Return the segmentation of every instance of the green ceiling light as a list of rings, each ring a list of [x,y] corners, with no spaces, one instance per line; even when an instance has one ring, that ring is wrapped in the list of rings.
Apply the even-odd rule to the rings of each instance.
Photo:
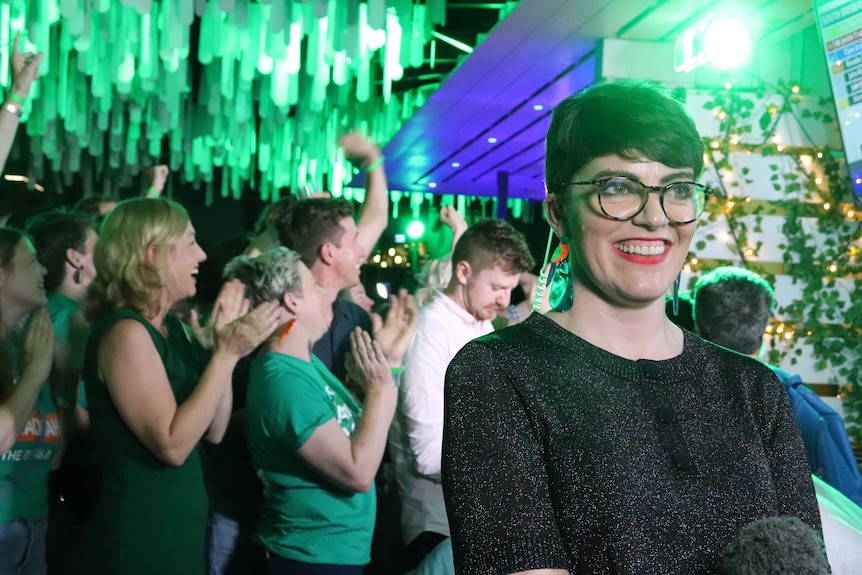
[[[720,18],[711,22],[706,29],[703,40],[703,48],[708,60],[722,70],[733,68],[742,63],[751,51],[751,39],[748,29],[741,21],[730,18]]]
[[[682,32],[675,41],[675,69],[679,72],[690,72],[708,61],[722,70],[733,68],[742,63],[751,51],[751,39],[748,29],[741,21],[726,17],[719,18],[703,18]]]
[[[406,233],[408,237],[414,240],[418,240],[422,238],[425,230],[425,226],[420,220],[414,220],[410,222],[407,228]]]
[[[392,84],[403,76],[405,67],[422,65],[433,29],[445,20],[445,0],[319,0],[315,2],[240,2],[228,0],[88,0],[89,10],[76,9],[81,0],[0,0],[0,83],[9,84],[9,50],[16,31],[22,31],[23,49],[38,48],[46,53],[24,114],[28,139],[18,138],[16,145],[28,145],[35,178],[43,178],[46,169],[69,173],[70,168],[80,168],[85,181],[99,181],[95,173],[110,167],[118,171],[111,182],[128,185],[144,166],[161,161],[164,148],[170,149],[170,165],[179,180],[203,187],[208,202],[215,193],[235,197],[251,184],[270,200],[277,199],[279,188],[328,179],[334,193],[356,173],[339,154],[337,135],[346,129],[358,126],[378,142],[388,141],[426,96],[418,90],[393,95]],[[190,29],[197,16],[200,34],[195,46],[190,46]],[[385,99],[376,102],[375,81],[382,81]],[[214,168],[222,168],[221,186],[213,185]],[[308,169],[312,158],[319,164]]]

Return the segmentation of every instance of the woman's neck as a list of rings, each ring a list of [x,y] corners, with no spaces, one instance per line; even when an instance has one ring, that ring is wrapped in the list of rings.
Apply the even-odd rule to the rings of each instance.
[[[592,294],[575,294],[574,304],[569,311],[560,313],[551,312],[547,316],[569,331],[594,345],[619,356],[629,359],[646,359],[661,360],[675,357],[683,351],[684,339],[683,332],[666,317],[664,299],[658,300],[639,307],[624,307],[614,304]]]
[[[282,325],[264,344],[264,350],[286,354],[308,362],[311,362],[312,347],[315,341],[308,337],[308,336],[299,324],[295,323],[290,328],[286,328],[287,324]]]

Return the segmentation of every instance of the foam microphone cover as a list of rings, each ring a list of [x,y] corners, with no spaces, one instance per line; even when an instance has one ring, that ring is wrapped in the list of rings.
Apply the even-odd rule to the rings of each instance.
[[[778,516],[758,520],[744,527],[734,538],[722,554],[719,570],[720,575],[827,575],[831,573],[822,539],[818,533],[795,516]]]

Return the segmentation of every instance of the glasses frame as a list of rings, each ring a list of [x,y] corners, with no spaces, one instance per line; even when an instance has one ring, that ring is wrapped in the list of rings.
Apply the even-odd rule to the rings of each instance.
[[[566,189],[572,186],[581,185],[590,185],[596,189],[600,209],[605,216],[616,221],[628,221],[640,214],[644,209],[648,201],[649,193],[654,192],[658,194],[662,211],[669,222],[682,225],[697,221],[704,211],[712,190],[709,186],[697,182],[687,181],[679,181],[670,183],[664,186],[651,186],[644,184],[639,180],[620,175],[615,176],[601,176],[589,181],[573,182],[562,184],[561,188]],[[602,203],[602,196],[598,189],[605,182],[613,179],[620,179],[635,183],[641,186],[642,190],[640,207],[629,217],[617,217],[607,213]],[[686,221],[678,221],[671,218],[665,209],[664,200],[665,193],[674,186],[681,184],[690,184],[703,190],[704,196],[703,206],[694,218]]]

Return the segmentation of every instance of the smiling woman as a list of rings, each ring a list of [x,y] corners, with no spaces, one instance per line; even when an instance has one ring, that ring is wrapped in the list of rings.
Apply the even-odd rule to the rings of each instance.
[[[275,304],[264,304],[249,313],[240,283],[226,284],[215,305],[210,336],[199,338],[215,342],[207,352],[186,327],[168,311],[181,300],[194,295],[198,264],[206,258],[183,207],[166,199],[139,199],[122,201],[105,218],[94,257],[97,274],[90,291],[94,325],[87,346],[83,371],[95,443],[102,466],[102,486],[78,567],[83,574],[122,573],[203,574],[207,504],[198,449],[198,440],[220,441],[228,421],[232,400],[230,378],[236,361],[260,344],[277,326],[278,314]]]
[[[554,113],[546,143],[547,215],[553,232],[568,246],[573,303],[570,309],[531,316],[521,324],[467,344],[449,366],[446,382],[446,424],[443,446],[443,479],[456,568],[460,574],[486,573],[605,574],[627,572],[700,575],[714,573],[723,549],[746,524],[774,515],[795,515],[818,530],[820,522],[802,443],[784,390],[769,369],[756,361],[712,345],[675,326],[665,315],[664,296],[679,275],[707,195],[696,179],[702,168],[703,144],[684,105],[656,84],[627,81],[595,85],[562,101]]]
[[[0,227],[0,550],[0,573],[44,573],[46,520],[48,515],[47,486],[52,459],[59,450],[61,440],[56,411],[49,387],[44,385],[50,372],[53,347],[53,331],[47,311],[41,308],[27,327],[22,330],[21,325],[27,315],[46,304],[43,278],[45,271],[36,258],[36,252],[27,236],[17,230]]]

